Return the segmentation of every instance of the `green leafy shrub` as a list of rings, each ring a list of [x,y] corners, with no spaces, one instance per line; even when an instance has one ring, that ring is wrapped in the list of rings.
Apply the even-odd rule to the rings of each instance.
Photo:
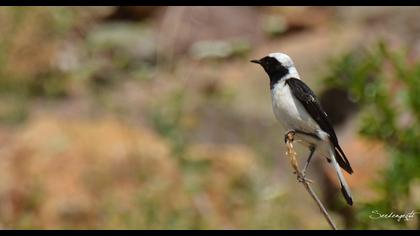
[[[419,199],[413,198],[413,193],[419,190],[418,180],[420,176],[420,97],[420,63],[409,60],[408,53],[402,50],[391,50],[383,40],[377,46],[370,48],[360,48],[332,61],[331,73],[325,79],[328,86],[341,88],[348,90],[351,96],[361,107],[359,133],[364,137],[384,143],[389,157],[389,167],[382,173],[383,179],[375,185],[382,194],[380,199],[365,204],[357,216],[359,228],[381,228],[385,229],[396,228],[407,228],[408,221],[392,219],[373,220],[368,217],[373,210],[383,213],[390,213],[401,214],[413,210],[419,212],[420,208]]]

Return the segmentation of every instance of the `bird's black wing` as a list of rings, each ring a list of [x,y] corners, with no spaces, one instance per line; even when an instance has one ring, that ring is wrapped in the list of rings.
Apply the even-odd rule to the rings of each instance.
[[[336,159],[339,165],[350,174],[354,172],[352,169],[349,162],[340,146],[339,146],[337,137],[333,128],[329,121],[325,112],[321,107],[315,95],[309,87],[302,81],[298,79],[294,78],[286,79],[286,83],[287,83],[291,89],[293,95],[300,101],[307,111],[310,116],[316,121],[322,130],[329,134],[331,141],[335,148],[335,153]]]

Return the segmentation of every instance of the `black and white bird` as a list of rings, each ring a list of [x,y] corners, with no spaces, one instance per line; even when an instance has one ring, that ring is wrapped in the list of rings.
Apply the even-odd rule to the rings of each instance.
[[[272,53],[258,60],[252,60],[250,61],[261,65],[269,76],[272,101],[272,107],[276,118],[287,131],[295,134],[294,140],[299,142],[308,147],[310,151],[309,156],[302,171],[304,175],[312,157],[315,154],[325,157],[330,164],[334,167],[341,185],[341,191],[346,201],[349,205],[353,204],[350,188],[346,182],[340,167],[352,175],[353,171],[348,160],[339,144],[334,129],[329,121],[325,112],[321,107],[316,96],[313,92],[301,79],[291,58],[287,55],[283,53]]]

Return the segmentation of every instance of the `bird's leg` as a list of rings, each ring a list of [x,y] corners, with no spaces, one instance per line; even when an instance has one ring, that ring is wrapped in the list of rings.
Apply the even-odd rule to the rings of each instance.
[[[315,146],[311,145],[313,146],[310,146],[310,154],[309,156],[302,172],[298,174],[299,173],[294,172],[294,174],[297,174],[297,178],[299,182],[303,182],[304,181],[308,182],[313,183],[313,181],[309,179],[305,178],[306,172],[306,170],[314,153],[315,150]],[[289,134],[293,134],[290,136],[294,138],[294,137],[296,133],[308,135],[312,135],[307,133],[297,130],[290,129],[285,132],[284,140],[286,144],[289,139]],[[293,142],[294,140],[292,139],[291,141]]]
[[[308,167],[311,160],[315,151],[315,147],[316,146],[312,145],[308,148],[310,149],[310,153],[308,158],[302,171],[303,177],[307,176],[306,175],[306,173],[307,167]]]

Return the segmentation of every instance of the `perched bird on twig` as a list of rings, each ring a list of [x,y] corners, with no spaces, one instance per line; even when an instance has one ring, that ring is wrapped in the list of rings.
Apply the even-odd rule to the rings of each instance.
[[[269,76],[272,99],[272,108],[277,119],[287,131],[285,137],[285,143],[288,133],[293,132],[295,141],[302,143],[309,148],[310,153],[302,172],[304,177],[308,166],[314,154],[318,154],[326,158],[329,163],[334,167],[341,185],[341,190],[346,202],[351,206],[353,202],[350,189],[342,173],[341,168],[352,175],[353,171],[348,160],[340,146],[335,132],[324,111],[321,107],[316,96],[310,88],[301,80],[292,60],[288,55],[281,53],[272,53],[258,60],[252,60],[250,61],[261,65]]]

